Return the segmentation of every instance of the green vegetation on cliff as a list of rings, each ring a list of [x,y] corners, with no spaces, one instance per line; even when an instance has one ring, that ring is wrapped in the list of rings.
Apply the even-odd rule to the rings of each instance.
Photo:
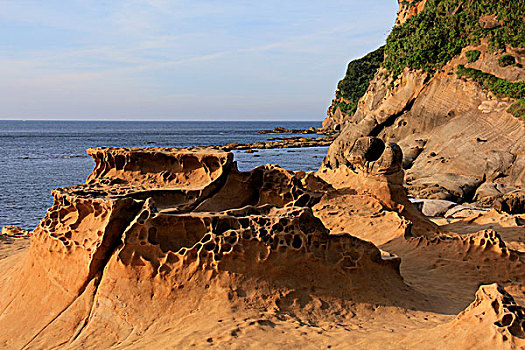
[[[515,57],[509,54],[507,54],[499,58],[498,63],[501,67],[505,67],[516,64],[516,60]]]
[[[345,76],[338,84],[336,95],[336,101],[334,104],[334,111],[337,107],[345,114],[353,114],[357,108],[357,104],[359,100],[366,92],[369,83],[372,79],[382,63],[384,59],[384,45],[376,50],[359,59],[354,60],[349,63]]]
[[[470,63],[474,62],[478,60],[481,54],[481,51],[477,50],[471,50],[466,52],[466,57],[469,63]]]
[[[461,50],[470,44],[477,44],[481,38],[488,38],[491,50],[502,50],[507,45],[513,47],[525,47],[525,0],[432,0],[428,0],[423,11],[418,15],[410,18],[404,24],[395,26],[388,38],[385,48],[385,56],[384,67],[397,77],[407,67],[414,69],[421,69],[432,72],[439,68],[461,53]]]
[[[422,1],[423,0],[413,0],[412,2],[405,0],[403,0],[401,4],[402,4],[402,6],[410,8],[417,5],[418,3]]]
[[[511,105],[507,111],[517,117],[525,119],[525,99],[520,99]]]
[[[504,79],[499,78],[492,74],[484,72],[480,70],[471,68],[467,68],[463,65],[458,65],[457,72],[458,77],[460,77],[472,79],[480,84],[484,88],[499,96],[504,97],[516,98],[517,99],[525,98],[525,82],[510,82]]]

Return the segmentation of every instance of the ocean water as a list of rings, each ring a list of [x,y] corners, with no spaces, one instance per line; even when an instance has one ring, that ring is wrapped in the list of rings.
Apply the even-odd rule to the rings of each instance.
[[[27,229],[33,229],[44,215],[47,209],[52,203],[51,189],[83,183],[93,168],[94,162],[85,152],[86,148],[107,146],[122,147],[178,147],[220,145],[232,142],[247,143],[262,141],[267,141],[270,137],[291,135],[258,134],[258,131],[279,126],[298,129],[312,127],[320,127],[321,123],[311,122],[137,122],[117,121],[113,122],[89,121],[0,121],[0,149],[2,153],[0,160],[0,226],[9,225],[17,225]],[[234,151],[240,170],[248,170],[262,164],[278,164],[283,167],[294,170],[315,170],[319,167],[328,147],[315,147],[313,148],[261,150],[255,153],[246,153],[242,151]],[[300,135],[308,137],[316,137],[316,135]]]

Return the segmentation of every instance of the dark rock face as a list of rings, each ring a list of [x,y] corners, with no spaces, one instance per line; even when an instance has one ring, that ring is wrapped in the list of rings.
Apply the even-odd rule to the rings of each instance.
[[[498,198],[494,201],[493,206],[496,210],[503,211],[513,214],[519,214],[525,212],[525,191],[516,191],[507,194]]]

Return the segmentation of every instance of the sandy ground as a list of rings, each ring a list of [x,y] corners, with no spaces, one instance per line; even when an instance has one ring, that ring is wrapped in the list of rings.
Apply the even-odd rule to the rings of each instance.
[[[4,235],[0,235],[0,261],[10,256],[25,250],[29,247],[30,240],[29,237],[21,238],[12,238]]]
[[[203,295],[203,300],[192,307],[184,307],[184,312],[161,319],[139,336],[131,336],[119,343],[118,348],[218,348],[251,349],[269,348],[342,349],[349,346],[371,349],[436,349],[447,348],[445,338],[452,337],[455,345],[462,344],[470,348],[490,348],[494,344],[471,339],[470,347],[467,339],[477,332],[472,328],[465,328],[455,335],[460,330],[452,326],[458,314],[472,303],[479,285],[494,279],[501,279],[497,271],[509,275],[516,274],[518,278],[505,284],[506,288],[522,306],[525,299],[525,289],[519,271],[514,271],[504,262],[497,269],[479,266],[481,260],[474,252],[469,252],[470,258],[465,258],[453,243],[448,246],[444,243],[422,247],[399,239],[382,246],[382,249],[394,252],[402,258],[401,273],[407,285],[413,288],[415,293],[425,300],[422,307],[407,308],[402,306],[352,303],[344,307],[336,302],[331,306],[327,306],[321,314],[311,315],[261,307],[247,308],[242,300],[226,303],[212,293]],[[524,227],[503,227],[508,224],[494,223],[498,218],[473,220],[456,220],[452,223],[436,221],[445,224],[441,227],[464,235],[491,227],[518,247],[522,247]],[[30,239],[0,237],[0,270],[5,271],[15,268],[26,257]],[[98,343],[86,341],[72,348],[96,347]],[[491,259],[490,254],[485,257],[485,265],[497,265],[497,258]],[[466,337],[465,343],[457,342],[461,337]],[[312,307],[311,301],[306,301],[306,307]],[[435,339],[436,343],[429,342],[428,339]]]

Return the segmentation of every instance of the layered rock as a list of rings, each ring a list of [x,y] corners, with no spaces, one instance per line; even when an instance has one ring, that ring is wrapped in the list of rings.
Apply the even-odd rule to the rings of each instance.
[[[20,226],[9,225],[7,226],[2,227],[0,235],[11,237],[14,238],[24,238],[30,235],[30,232],[26,230],[23,230]]]
[[[407,227],[407,233],[403,236],[409,236],[412,228],[420,235],[432,237],[439,231],[436,226],[429,222],[410,202],[404,188],[404,172],[402,168],[403,155],[398,145],[394,143],[385,144],[381,139],[372,137],[362,137],[347,145],[342,138],[339,148],[331,146],[327,158],[333,162],[333,167],[328,165],[323,167],[317,172],[318,176],[330,183],[335,187],[342,190],[353,189],[358,194],[371,194],[378,199],[382,206],[400,214],[411,223]],[[377,240],[374,244],[381,244]],[[389,240],[388,233],[385,239]],[[390,239],[396,238],[392,235]]]
[[[405,346],[415,341],[421,343],[420,349],[432,349],[433,347],[428,344],[428,340],[433,339],[440,348],[453,348],[462,349],[471,348],[476,349],[503,348],[518,349],[525,346],[524,331],[525,309],[516,303],[513,297],[499,284],[481,285],[475,295],[475,300],[451,322],[427,331],[424,336],[415,333],[410,341],[404,340],[398,345]],[[483,336],[478,332],[483,329]]]
[[[355,111],[359,100],[365,93],[370,81],[371,81],[384,58],[384,46],[383,46],[361,58],[351,61],[348,65],[345,76],[338,84],[335,96],[327,112],[327,118],[322,122],[323,129],[327,132],[340,132]]]
[[[395,80],[385,68],[378,71],[354,114],[343,115],[339,107],[333,110],[347,126],[331,147],[321,169],[315,173],[295,172],[267,164],[246,172],[239,171],[231,153],[215,148],[167,149],[154,148],[138,149],[100,148],[88,150],[96,165],[86,184],[53,190],[54,203],[31,236],[31,248],[18,247],[15,253],[6,254],[3,241],[19,235],[0,235],[0,348],[178,348],[210,346],[248,348],[345,348],[354,343],[370,349],[400,348],[454,349],[471,347],[509,349],[524,348],[524,311],[525,291],[524,218],[491,210],[440,227],[427,219],[409,200],[404,186],[406,170],[409,190],[414,195],[443,199],[472,200],[502,210],[520,212],[523,205],[523,122],[507,111],[514,100],[495,96],[471,80],[458,77],[458,65],[489,72],[508,81],[523,81],[523,71],[518,65],[500,66],[501,53],[493,53],[483,40],[478,46],[465,48],[461,54],[433,73],[407,68]],[[400,1],[399,25],[422,12],[427,1]],[[491,16],[479,20],[480,26],[495,29],[502,25],[497,17]],[[507,48],[519,61],[523,61],[522,50]],[[480,58],[472,61],[466,53],[478,49]],[[462,4],[449,10],[450,17],[461,10]]]
[[[478,44],[464,47],[461,53],[432,72],[419,69],[406,68],[396,77],[385,68],[381,68],[369,85],[367,92],[359,101],[357,111],[345,119],[345,126],[339,137],[332,144],[324,163],[324,168],[334,168],[340,165],[336,155],[364,136],[376,136],[387,142],[397,142],[404,153],[403,166],[407,171],[407,186],[412,196],[463,202],[476,202],[484,207],[494,205],[499,209],[518,213],[523,212],[525,175],[524,170],[525,125],[523,119],[512,114],[510,107],[519,93],[509,97],[502,93],[494,93],[475,79],[461,76],[459,66],[486,78],[489,74],[508,83],[525,82],[525,73],[520,62],[525,62],[524,49],[507,46],[504,52],[495,51],[488,39],[482,38]],[[426,1],[405,2],[401,3],[397,22],[401,25],[411,16],[416,16],[423,11]],[[461,3],[450,11],[449,16],[459,13],[465,8]],[[502,64],[505,55],[511,55],[517,64]]]

